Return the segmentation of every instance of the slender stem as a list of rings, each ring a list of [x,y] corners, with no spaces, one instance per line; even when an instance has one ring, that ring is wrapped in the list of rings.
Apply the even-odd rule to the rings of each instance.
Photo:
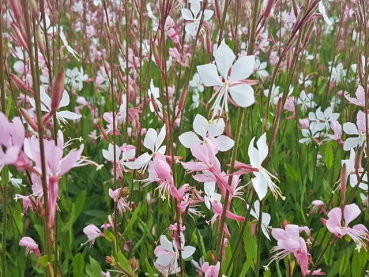
[[[33,84],[34,95],[36,110],[36,115],[38,128],[40,152],[41,168],[41,175],[43,195],[44,202],[43,205],[45,211],[44,218],[44,234],[45,248],[47,255],[49,264],[51,262],[51,256],[52,252],[50,236],[49,221],[48,186],[47,188],[46,174],[45,151],[44,144],[44,130],[42,124],[42,117],[40,95],[40,91],[38,85],[38,67],[34,67],[37,61],[35,61],[33,52],[34,46],[32,42],[31,29],[31,22],[29,17],[28,0],[22,0],[22,4],[24,13],[25,23],[27,38],[27,43],[29,51],[29,55],[31,71],[32,78]]]
[[[229,198],[229,191],[227,190],[223,206],[223,210],[219,224],[219,234],[217,242],[216,255],[216,261],[220,261],[222,249],[222,244],[224,232],[224,228],[226,219],[226,211],[228,206]],[[246,109],[240,108],[238,114],[238,118],[235,139],[234,138],[235,144],[232,150],[232,155],[231,162],[230,173],[233,173],[237,154],[238,150],[238,145],[240,140],[241,128],[244,116],[245,110]],[[251,55],[253,52],[255,41],[256,25],[259,7],[259,0],[255,0],[254,15],[252,26],[250,40],[248,51],[247,55]],[[228,182],[231,186],[233,178],[233,175],[230,175]]]
[[[258,237],[257,250],[257,254],[256,259],[257,257],[255,269],[256,271],[256,277],[259,277],[260,271],[259,269],[260,265],[260,259],[261,247],[262,229],[262,218],[263,212],[262,214],[264,203],[265,197],[263,201],[260,201],[260,205],[258,223]]]

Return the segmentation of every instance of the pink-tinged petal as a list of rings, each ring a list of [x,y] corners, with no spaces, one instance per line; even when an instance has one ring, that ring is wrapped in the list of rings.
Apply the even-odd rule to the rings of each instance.
[[[345,226],[347,227],[349,223],[359,216],[361,212],[361,211],[357,205],[353,203],[354,204],[346,205],[344,209],[344,214]]]
[[[234,145],[234,141],[230,138],[226,136],[222,135],[216,138],[216,139],[218,146],[219,151],[223,151],[221,152],[227,151],[233,147]]]
[[[243,222],[244,220],[245,222],[245,218],[241,216],[234,214],[229,211],[226,211],[226,216],[227,218]]]
[[[287,226],[286,224],[285,230],[288,234],[290,238],[296,241],[298,241],[300,237],[300,227],[298,225],[292,224],[288,224]]]
[[[282,240],[278,241],[278,246],[282,249],[284,249],[290,252],[294,253],[301,249],[300,243],[297,241],[293,239],[288,239],[286,240]]]
[[[171,261],[172,260],[174,259],[174,255],[172,254],[165,254],[158,257],[157,261],[156,259],[156,263],[157,263],[162,266],[168,266]]]
[[[194,120],[193,125],[194,131],[202,137],[205,137],[208,131],[209,124],[205,117],[199,114],[197,114]]]
[[[218,48],[215,55],[215,59],[217,66],[217,67],[223,78],[227,80],[228,78],[228,72],[232,65],[235,58],[235,56],[233,52],[227,44],[226,45],[224,40]],[[201,78],[203,81],[202,77]]]
[[[157,139],[157,133],[154,129],[150,128],[148,130],[144,140],[144,145],[145,147],[153,152],[155,152],[155,143]]]
[[[195,36],[197,31],[196,28],[196,24],[193,22],[189,23],[185,26],[185,29],[186,33],[192,36]]]
[[[49,209],[49,228],[53,228],[54,224],[55,213],[57,200],[58,196],[59,188],[59,179],[57,178],[50,178],[49,181],[49,203],[48,201]]]
[[[202,142],[194,132],[187,132],[178,137],[183,146],[185,146],[187,148],[191,148],[192,145],[196,143],[200,143]]]
[[[23,144],[25,136],[25,130],[23,125],[19,117],[15,117],[10,127],[11,130],[12,140],[13,145],[23,146]],[[1,145],[1,141],[0,139],[0,143]],[[2,124],[1,121],[0,124]],[[1,129],[0,131],[1,133]]]
[[[326,226],[327,228],[330,232],[335,234],[337,230],[336,229],[337,227],[341,227],[342,213],[340,208],[333,208],[328,214],[328,219],[326,222]]]
[[[133,149],[128,151],[124,151],[123,154],[122,159],[124,160],[122,161],[130,160],[134,158],[136,153],[136,149],[135,148]]]
[[[182,255],[183,259],[186,259],[190,257],[195,252],[196,248],[192,246],[186,246],[183,248]]]
[[[211,177],[212,174],[211,173],[209,174],[201,174],[193,175],[193,177],[196,181],[201,182],[212,182],[216,180],[216,178],[215,177]],[[219,201],[221,200],[219,199],[218,199]]]
[[[19,244],[20,246],[30,248],[32,250],[34,250],[38,248],[38,245],[37,244],[32,238],[28,237],[24,237],[20,240]]]
[[[202,82],[205,86],[219,86],[223,85],[219,78],[217,68],[214,64],[204,64],[206,65],[197,66],[197,70]]]
[[[230,80],[231,82],[243,80],[247,78],[253,73],[255,61],[255,57],[253,56],[245,56],[238,59],[233,66],[231,72]]]
[[[360,85],[359,85],[356,92],[357,99],[361,102],[361,106],[365,106],[365,92],[364,88]]]
[[[139,169],[143,167],[151,160],[152,156],[146,152],[140,156],[133,162],[125,162],[124,165],[131,169]]]
[[[172,244],[167,238],[165,235],[161,235],[160,238],[160,243],[161,245],[166,251],[173,252],[173,249]]]
[[[207,21],[213,16],[214,12],[211,10],[205,10],[204,13],[204,20]]]
[[[17,160],[19,155],[20,149],[21,151],[21,146],[12,146],[7,149],[6,148],[5,157],[4,156],[3,159],[2,163],[6,165],[10,165],[15,163]]]
[[[366,228],[363,224],[358,224],[354,226],[353,227],[352,229],[365,233],[369,233],[368,232],[367,226]]]
[[[193,20],[193,16],[190,10],[185,8],[181,10],[182,17],[186,20]]]
[[[76,166],[77,161],[80,159],[84,146],[82,143],[80,147],[78,150],[74,150],[70,152],[69,153],[68,155],[61,160],[60,165],[60,171],[59,176],[62,176],[68,171],[72,168]]]
[[[289,238],[289,237],[286,231],[280,228],[273,228],[271,232],[274,239],[279,240],[277,241],[281,240],[285,240]]]
[[[255,101],[253,88],[249,85],[245,84],[238,84],[240,85],[230,86],[229,91],[233,101],[239,106],[242,107],[247,107],[252,105]]]
[[[164,123],[164,125],[160,131],[155,142],[155,150],[158,150],[159,148],[162,144],[165,138],[166,134],[166,126]]]
[[[259,152],[259,156],[260,162],[265,161],[263,160],[267,157],[269,149],[267,144],[266,141],[266,133],[265,133],[258,139],[257,144],[258,150]]]
[[[205,163],[195,162],[181,162],[182,166],[186,169],[192,171],[202,171],[208,169],[207,165],[203,164]]]
[[[348,122],[343,124],[343,129],[346,134],[351,135],[357,135],[358,133],[358,131],[356,125],[350,122]]]
[[[264,177],[258,172],[254,172],[255,178],[252,179],[253,186],[260,200],[261,200],[265,197],[267,193],[268,187],[267,183]]]
[[[46,155],[46,159],[52,173],[52,174],[54,177],[58,175],[58,170],[59,164],[62,158],[63,154],[63,150],[57,146],[55,146],[53,141],[48,141],[51,143],[46,143],[45,145]]]
[[[67,111],[56,112],[57,117],[61,117],[65,119],[74,120],[80,119],[82,116],[77,114],[73,112]]]

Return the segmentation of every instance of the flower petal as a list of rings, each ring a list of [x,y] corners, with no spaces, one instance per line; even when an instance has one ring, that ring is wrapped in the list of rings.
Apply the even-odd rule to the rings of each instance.
[[[247,107],[252,105],[255,101],[253,88],[249,85],[245,84],[239,84],[241,85],[231,86],[229,89],[230,94],[233,100],[238,106],[243,107]]]
[[[243,80],[247,78],[253,73],[255,62],[255,57],[253,56],[246,56],[239,58],[235,63],[232,68],[230,79],[231,82]]]
[[[204,64],[206,65],[197,66],[197,70],[202,82],[205,86],[220,86],[223,84],[220,80],[218,74],[217,67],[213,64]]]
[[[195,143],[200,143],[202,142],[197,136],[194,132],[187,132],[178,137],[183,146],[185,146],[187,148],[191,148],[191,146]]]
[[[228,78],[228,72],[232,65],[235,58],[235,56],[233,52],[227,44],[223,41],[219,47],[218,48],[215,55],[215,59],[217,66],[218,69],[222,76],[227,80]]]

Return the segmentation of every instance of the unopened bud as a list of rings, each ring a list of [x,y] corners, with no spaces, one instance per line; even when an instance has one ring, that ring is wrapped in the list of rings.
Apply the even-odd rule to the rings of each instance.
[[[115,261],[114,257],[110,256],[106,256],[105,261],[107,264],[114,266],[115,265]]]
[[[219,21],[221,18],[221,10],[219,2],[219,0],[216,0],[214,1],[215,3],[216,16]]]
[[[131,191],[129,187],[126,187],[122,188],[119,192],[119,196],[118,194],[119,199],[121,197],[126,197],[130,195],[131,193]]]
[[[27,91],[28,89],[27,85],[17,76],[11,73],[10,72],[10,76],[11,80],[15,81],[22,89]]]
[[[129,264],[133,272],[137,271],[139,268],[139,261],[134,257],[133,257],[129,260]]]
[[[52,87],[52,91],[51,108],[52,111],[56,111],[58,108],[64,91],[65,79],[64,69],[62,68],[58,73]]]
[[[178,107],[178,114],[183,110],[184,106],[187,93],[187,84],[186,84],[183,89],[180,96]]]
[[[39,13],[37,3],[36,4],[35,0],[30,0],[30,4],[33,15],[36,18],[38,18]]]
[[[155,61],[159,68],[161,68],[161,66],[159,54],[157,49],[155,45],[154,44],[153,42],[152,45],[152,49]]]
[[[269,0],[265,9],[264,14],[263,14],[265,18],[268,18],[270,15],[273,9],[274,5],[276,1],[274,0]]]
[[[26,121],[31,127],[35,132],[38,132],[38,127],[37,125],[30,116],[27,111],[22,108],[21,107],[20,111],[23,117]]]
[[[208,29],[206,32],[206,46],[208,54],[211,59],[212,56],[212,45],[211,41],[210,32]]]
[[[39,30],[37,30],[36,33],[37,42],[39,47],[40,52],[44,55],[45,55],[45,50],[43,42],[41,35],[41,32],[40,34]]]
[[[19,24],[21,16],[21,12],[18,0],[11,0],[10,3],[11,6],[15,17]]]

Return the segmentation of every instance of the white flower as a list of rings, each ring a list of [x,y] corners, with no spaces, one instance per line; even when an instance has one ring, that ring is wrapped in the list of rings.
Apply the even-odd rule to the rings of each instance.
[[[215,192],[215,182],[205,182],[204,185],[204,189],[205,193],[204,200],[206,206],[209,210],[211,209],[211,205],[214,200],[216,200],[220,202],[221,198],[221,195]]]
[[[311,93],[306,94],[305,91],[301,91],[301,92],[297,101],[297,105],[300,105],[300,108],[303,113],[305,113],[308,109],[313,108],[317,105],[316,104],[313,100],[313,94]]]
[[[160,240],[160,246],[155,247],[154,253],[157,257],[156,264],[167,269],[167,273],[172,274],[178,273],[180,269],[178,265],[179,251],[175,241],[170,242],[165,235],[161,235]],[[182,250],[181,251],[182,258],[185,259],[189,258],[195,252],[196,248],[192,246],[184,246],[184,237],[183,233],[180,234],[181,246]]]
[[[255,74],[257,77],[262,79],[268,77],[269,75],[269,73],[265,70],[267,66],[267,62],[263,62],[261,63],[259,59],[256,59],[255,61],[254,70]]]
[[[67,69],[65,74],[66,80],[66,84],[71,85],[72,89],[75,90],[81,91],[83,87],[83,82],[87,80],[88,78],[89,77],[85,74],[84,73],[82,67],[79,71],[78,68],[74,68],[73,70]]]
[[[255,168],[260,171],[252,173],[256,176],[252,180],[253,186],[260,200],[261,200],[267,195],[268,186],[275,198],[279,196],[284,200],[285,198],[282,193],[278,186],[273,182],[271,178],[278,179],[270,173],[264,168],[262,166],[263,161],[267,156],[269,151],[268,146],[266,142],[266,134],[264,133],[257,142],[258,150],[254,146],[255,136],[251,141],[248,149],[248,153],[250,160],[250,164]]]
[[[194,120],[193,125],[195,132],[190,131],[182,134],[179,138],[180,142],[187,148],[191,148],[193,144],[198,143],[204,143],[206,137],[210,136],[216,138],[218,150],[223,152],[231,149],[234,145],[234,141],[228,137],[221,134],[224,132],[225,126],[224,120],[221,118],[210,122],[201,115],[197,114]],[[204,140],[200,140],[196,134],[200,135]]]
[[[192,80],[189,83],[190,88],[194,91],[199,92],[203,92],[204,90],[204,86],[202,84],[200,77],[198,73],[195,73]]]
[[[160,101],[158,100],[160,97],[160,93],[159,88],[154,86],[153,80],[151,79],[150,85],[150,89],[148,91],[148,96],[150,101],[149,103],[151,112],[154,112],[154,107],[150,99],[151,99],[151,95],[153,95],[153,97],[157,106],[160,112],[162,109],[162,105]]]
[[[319,5],[319,11],[323,17],[325,21],[328,25],[332,25],[333,23],[329,18],[326,13],[326,10],[324,5],[322,0],[321,2],[320,0]]]
[[[164,155],[166,150],[166,146],[161,146],[165,138],[166,134],[166,126],[164,125],[158,135],[157,133],[154,129],[150,128],[149,129],[144,140],[144,145],[147,149],[151,150],[152,154],[147,153],[147,152],[138,157],[135,161],[131,162],[125,162],[125,166],[126,166],[131,169],[137,169],[144,168],[144,171],[145,170],[148,164],[153,157],[156,153],[160,153]]]
[[[328,107],[323,113],[320,106],[316,111],[316,113],[310,112],[309,115],[309,120],[311,121],[310,128],[311,129],[313,133],[325,130],[330,130],[330,123],[332,120],[336,120],[340,117],[338,113],[333,113],[332,107]]]
[[[350,149],[355,148],[361,145],[365,145],[364,143],[366,139],[365,133],[366,133],[365,117],[365,113],[361,111],[359,111],[357,115],[357,128],[354,123],[348,122],[343,124],[343,131],[348,135],[356,135],[356,137],[348,137],[344,143],[344,149],[345,151],[349,151]]]
[[[186,33],[192,36],[196,36],[201,19],[202,15],[202,12],[200,12],[201,7],[200,6],[200,0],[190,0],[191,6],[191,10],[185,8],[181,10],[182,14],[182,17],[186,20],[191,22],[186,25],[185,28]],[[212,16],[214,12],[210,10],[204,10],[204,21],[208,21]]]
[[[268,227],[271,220],[271,218],[270,214],[262,212],[262,220],[261,227],[262,231],[266,237],[270,240],[269,231]],[[251,209],[250,214],[258,220],[259,220],[260,208],[260,204],[259,200],[256,200],[254,203],[254,209]]]
[[[346,163],[346,170],[350,183],[351,187],[355,187],[358,183],[355,166],[355,156],[356,156],[354,148],[353,150],[352,148],[350,152],[350,156],[349,160],[342,160],[342,167],[344,163],[345,165]],[[368,189],[368,185],[367,184],[362,182],[362,183],[359,184],[359,188],[366,190]],[[365,173],[362,179],[362,181],[368,182],[368,177],[366,173]],[[360,164],[360,168],[358,170],[359,175],[361,175],[363,173],[363,169]]]
[[[51,98],[47,95],[43,86],[40,86],[41,106],[41,110],[45,112],[50,112],[51,110]],[[73,112],[67,111],[59,111],[61,112],[56,112],[56,116],[58,120],[62,121],[64,124],[67,120],[65,119],[76,120],[82,117],[79,115]],[[68,106],[70,102],[70,98],[68,93],[64,90],[62,97],[62,98],[57,109]],[[34,99],[30,98],[29,100],[32,107],[34,108],[36,107]]]
[[[235,56],[232,50],[223,41],[217,50],[215,56],[216,65],[212,64],[197,66],[197,70],[200,76],[202,81],[205,86],[217,86],[217,91],[211,98],[209,102],[215,99],[215,100],[212,106],[212,110],[217,107],[221,107],[221,111],[225,110],[228,114],[228,91],[236,105],[243,107],[247,107],[251,105],[255,102],[254,91],[250,84],[245,79],[249,77],[253,73],[255,61],[255,56],[244,56],[240,58],[233,64]],[[213,119],[215,116],[217,111],[213,111]],[[228,71],[232,68],[230,75]],[[217,74],[219,70],[221,77]]]

